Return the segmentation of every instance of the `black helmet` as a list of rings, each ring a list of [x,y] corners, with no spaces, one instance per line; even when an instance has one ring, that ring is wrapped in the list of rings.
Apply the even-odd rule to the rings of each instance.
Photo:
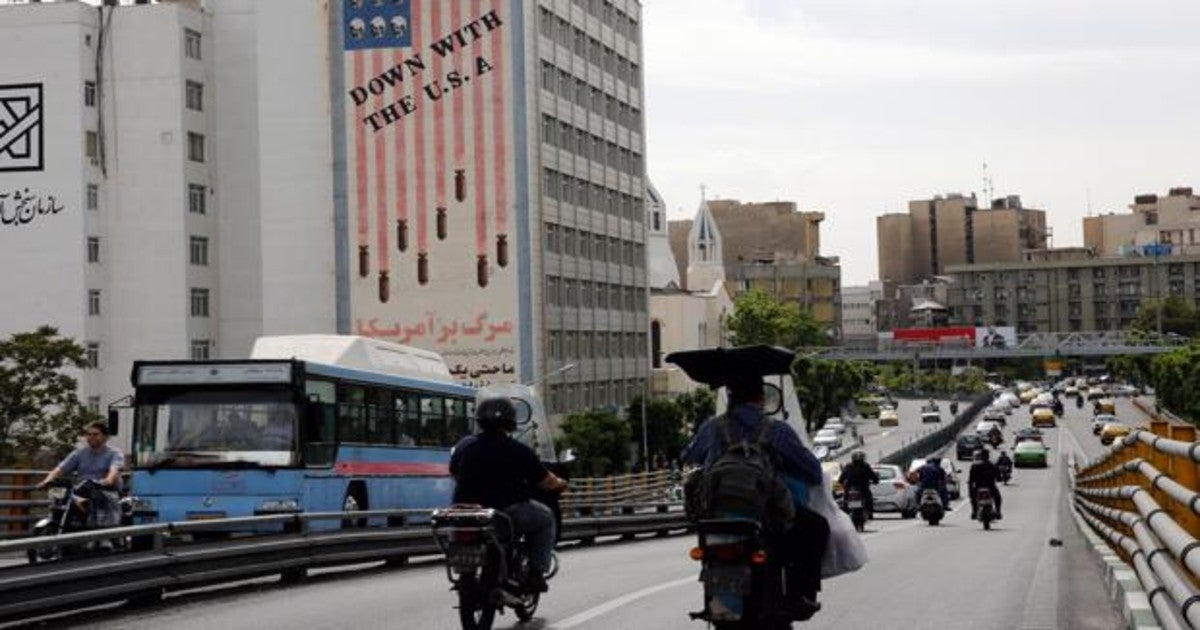
[[[865,462],[866,460],[866,452],[859,450],[861,451],[855,451],[852,455],[852,461]]]
[[[475,418],[481,429],[487,431],[491,430],[509,432],[516,430],[516,410],[511,401],[503,397],[496,397],[483,400],[476,405]]]

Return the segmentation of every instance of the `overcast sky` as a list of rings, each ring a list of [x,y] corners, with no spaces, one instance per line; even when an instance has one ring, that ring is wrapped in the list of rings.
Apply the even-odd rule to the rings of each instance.
[[[947,192],[982,193],[983,163],[987,162],[996,195],[1020,194],[1026,206],[1046,209],[1056,246],[1082,245],[1081,217],[1093,211],[1125,211],[1135,194],[1182,185],[1200,187],[1200,1],[1186,0],[644,0],[648,172],[675,218],[691,217],[699,203],[701,183],[711,196],[749,201],[794,200],[805,210],[823,210],[822,254],[842,257],[844,286],[877,278],[875,215],[906,210],[907,201]]]

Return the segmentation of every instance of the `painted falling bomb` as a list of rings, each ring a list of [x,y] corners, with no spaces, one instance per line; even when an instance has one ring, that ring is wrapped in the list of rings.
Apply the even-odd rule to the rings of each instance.
[[[466,177],[464,169],[455,169],[454,183],[455,195],[456,201],[461,202],[465,200],[466,196]]]
[[[486,254],[479,254],[477,262],[477,282],[480,287],[486,287],[488,283],[488,263]]]
[[[420,252],[418,255],[417,266],[418,284],[423,285],[428,284],[429,277],[428,260],[426,252]]]
[[[378,281],[378,296],[381,303],[387,303],[390,296],[389,271],[380,271]]]
[[[439,206],[436,210],[436,235],[438,240],[445,240],[447,233],[447,208]]]
[[[398,250],[401,252],[405,252],[408,247],[408,230],[407,221],[404,219],[397,219],[396,232],[396,238]]]
[[[366,245],[359,245],[358,259],[359,273],[360,277],[365,278],[369,275],[369,247]]]
[[[497,253],[497,264],[502,268],[506,268],[508,261],[508,251],[507,234],[498,234],[496,243]]]

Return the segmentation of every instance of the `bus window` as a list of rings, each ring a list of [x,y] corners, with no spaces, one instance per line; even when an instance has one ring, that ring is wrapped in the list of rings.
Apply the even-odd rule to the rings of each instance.
[[[447,444],[446,431],[445,400],[439,396],[433,395],[421,396],[421,422],[418,443],[423,446],[443,446]]]
[[[403,421],[403,430],[400,438],[402,443],[416,444],[421,434],[421,409],[420,398],[418,394],[405,392],[397,395],[397,405],[402,405]]]
[[[340,387],[338,402],[338,442],[362,443],[366,441],[365,389],[359,386],[346,385]]]
[[[327,466],[332,464],[335,452],[337,419],[336,390],[334,383],[328,381],[308,380],[305,388],[307,404],[306,408],[306,416],[303,429],[304,457],[305,464],[309,466]]]
[[[388,420],[393,426],[392,434],[395,439],[394,443],[405,446],[411,446],[416,442],[411,435],[406,432],[405,421],[406,399],[403,394],[396,394],[393,399],[393,411]]]
[[[449,423],[450,429],[448,437],[448,444],[455,444],[463,437],[471,433],[472,421],[471,417],[467,415],[467,401],[462,399],[452,399],[448,401],[449,405]]]
[[[367,441],[372,444],[383,445],[393,443],[392,432],[394,427],[391,418],[393,406],[391,391],[378,389],[369,391],[369,404],[366,411],[367,429]]]

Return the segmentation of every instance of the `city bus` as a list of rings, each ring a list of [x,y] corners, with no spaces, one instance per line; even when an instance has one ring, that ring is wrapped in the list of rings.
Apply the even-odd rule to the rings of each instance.
[[[259,337],[248,360],[136,361],[133,367],[132,487],[135,522],[169,522],[305,512],[355,511],[373,509],[428,509],[450,504],[454,484],[447,469],[451,447],[472,429],[476,389],[455,382],[438,354],[363,337],[330,335]],[[314,527],[340,527],[340,521],[314,522]]]

